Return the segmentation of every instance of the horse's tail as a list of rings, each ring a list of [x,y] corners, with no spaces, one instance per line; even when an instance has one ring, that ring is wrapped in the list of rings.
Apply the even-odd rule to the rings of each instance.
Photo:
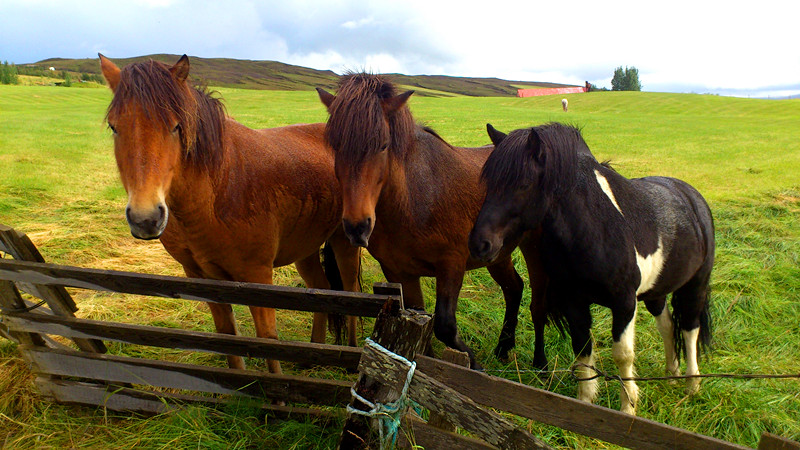
[[[549,296],[545,295],[543,300],[546,306],[546,322],[556,327],[562,337],[566,337],[570,336],[570,329],[568,323],[559,303],[562,303],[550,301]]]
[[[330,289],[340,291],[344,289],[343,281],[339,270],[334,252],[330,243],[326,241],[321,251],[321,261],[325,275],[330,285]],[[332,313],[328,315],[328,329],[334,337],[336,345],[341,345],[343,342],[346,323],[344,315],[337,313]]]

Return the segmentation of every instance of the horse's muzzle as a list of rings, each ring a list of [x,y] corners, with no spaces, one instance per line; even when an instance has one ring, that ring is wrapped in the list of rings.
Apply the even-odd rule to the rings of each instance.
[[[126,209],[126,218],[130,227],[131,233],[135,238],[145,240],[156,239],[160,237],[166,227],[168,216],[168,210],[164,204],[159,204],[157,207],[147,211],[135,211],[129,205]]]
[[[373,221],[371,217],[368,217],[356,224],[352,223],[346,219],[343,219],[343,225],[344,231],[350,242],[354,246],[366,248],[373,229]]]
[[[489,239],[483,236],[481,236],[473,230],[470,234],[468,245],[471,256],[476,259],[487,263],[493,261],[499,253],[501,246],[494,243]]]

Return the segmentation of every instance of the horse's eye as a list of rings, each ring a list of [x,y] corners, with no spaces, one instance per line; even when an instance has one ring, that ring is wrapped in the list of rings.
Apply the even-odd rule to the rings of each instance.
[[[176,134],[181,132],[181,124],[179,123],[177,124],[176,124],[172,131],[172,133]]]
[[[109,128],[115,136],[117,133],[117,131],[115,127],[109,123],[108,126]]]

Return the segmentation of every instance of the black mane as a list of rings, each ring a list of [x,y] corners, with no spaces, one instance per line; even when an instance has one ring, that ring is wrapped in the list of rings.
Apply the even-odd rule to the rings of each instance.
[[[558,123],[550,123],[538,127],[516,130],[508,134],[490,155],[481,173],[481,177],[490,192],[509,192],[536,183],[543,193],[558,195],[574,183],[576,174],[578,154],[591,154],[578,128]]]

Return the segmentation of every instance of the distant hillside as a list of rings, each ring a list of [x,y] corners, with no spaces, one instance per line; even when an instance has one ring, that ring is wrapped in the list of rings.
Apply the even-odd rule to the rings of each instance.
[[[331,90],[336,89],[337,75],[331,71],[324,71],[272,61],[258,61],[221,58],[210,58],[190,57],[192,78],[212,86],[273,90],[311,90],[319,86]],[[569,85],[541,82],[511,81],[494,78],[475,78],[434,75],[416,75],[388,74],[396,84],[417,90],[417,95],[428,96],[450,96],[455,95],[478,96],[516,96],[518,87],[561,87]],[[36,66],[53,67],[58,71],[94,74],[100,72],[98,59],[72,59],[52,58],[35,63]],[[181,55],[156,54],[130,58],[111,58],[115,63],[121,66],[134,62],[152,59],[171,64],[177,61]]]

